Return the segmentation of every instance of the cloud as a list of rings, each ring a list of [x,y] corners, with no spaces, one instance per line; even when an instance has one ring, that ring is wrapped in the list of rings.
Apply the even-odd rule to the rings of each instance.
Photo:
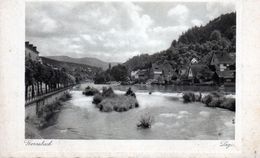
[[[198,19],[195,19],[191,20],[191,23],[196,26],[199,26],[203,24],[203,21]]]
[[[216,2],[208,2],[206,6],[206,8],[208,12],[206,16],[210,19],[213,19],[217,17],[221,14],[223,14],[233,12],[235,11],[235,1],[233,0],[229,1],[223,1],[222,3]]]
[[[167,15],[173,19],[177,19],[177,21],[181,24],[185,23],[187,19],[189,14],[189,10],[186,6],[182,4],[178,4],[178,5],[173,8],[172,8],[169,10]]]
[[[145,3],[119,2],[56,2],[26,2],[26,40],[28,40],[36,46],[42,56],[55,55],[65,55],[73,57],[95,57],[107,61],[116,61],[123,62],[135,55],[146,53],[150,54],[167,49],[173,40],[178,38],[181,33],[193,26],[208,22],[204,15],[210,14],[215,16],[217,13],[206,10],[211,9],[209,4],[206,8],[207,3],[203,3],[203,7],[199,8],[200,16],[193,14],[197,10],[187,3],[167,3],[167,6],[163,3],[153,3],[157,8],[151,7]],[[227,9],[221,10],[221,4],[218,10],[219,14]]]

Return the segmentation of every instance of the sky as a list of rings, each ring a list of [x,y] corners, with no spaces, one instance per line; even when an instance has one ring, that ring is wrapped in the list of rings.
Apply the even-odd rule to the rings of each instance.
[[[50,56],[63,55],[76,58],[87,57],[92,57],[109,62],[124,62],[135,55],[147,53],[152,54],[169,48],[171,42],[188,29],[194,26],[206,25],[211,20],[222,14],[233,12],[235,11],[235,5],[234,1],[222,2],[187,2],[183,3],[171,2],[82,2],[62,2],[58,1],[48,2],[30,2],[26,1],[26,40],[36,46],[41,56]]]

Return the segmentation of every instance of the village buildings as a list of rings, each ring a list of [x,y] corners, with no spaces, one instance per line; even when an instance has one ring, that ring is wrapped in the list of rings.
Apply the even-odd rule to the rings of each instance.
[[[217,52],[212,54],[209,65],[202,63],[196,58],[192,58],[188,64],[184,65],[178,67],[178,69],[172,66],[168,63],[158,64],[153,63],[150,68],[146,69],[141,69],[131,72],[131,79],[137,81],[145,81],[156,84],[168,84],[172,83],[195,84],[193,83],[202,84],[207,84],[211,85],[214,84],[218,84],[235,83],[235,55],[231,53],[231,54],[223,52],[217,53]]]
[[[29,43],[29,41],[26,41],[25,44],[25,55],[26,59],[30,59],[34,61],[40,61],[39,54],[38,50],[37,52],[37,47],[32,44]]]

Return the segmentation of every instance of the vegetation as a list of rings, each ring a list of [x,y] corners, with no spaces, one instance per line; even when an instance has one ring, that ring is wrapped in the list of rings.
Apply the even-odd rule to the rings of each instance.
[[[64,94],[59,100],[63,102],[71,99],[72,97],[72,95],[68,92]]]
[[[220,103],[220,108],[223,108],[228,109],[232,111],[235,111],[236,110],[235,107],[236,109],[235,104],[235,99],[233,98],[225,98],[221,104]]]
[[[62,87],[66,87],[75,83],[75,80],[69,75],[67,73],[64,69],[54,69],[53,67],[39,63],[29,59],[26,59],[25,64],[25,96],[27,100],[28,96],[32,97],[30,98],[34,98],[36,94],[39,95],[58,89]],[[30,86],[31,88],[31,93],[29,96],[28,92]],[[45,85],[45,87],[42,86]]]
[[[98,93],[94,95],[92,103],[94,104],[98,104],[103,100],[103,96],[100,94]]]
[[[113,67],[108,69],[105,71],[100,71],[99,74],[98,72],[94,78],[95,83],[97,84],[101,84],[106,83],[110,81],[126,81],[128,77],[127,78],[128,74],[128,70],[127,67],[121,64],[117,64],[119,65],[113,66]]]
[[[117,111],[118,112],[128,111],[130,109],[134,108],[139,107],[139,105],[135,97],[131,96],[120,95],[116,95],[111,87],[107,88],[104,87],[102,93],[103,94],[96,94],[93,99],[93,103],[97,105],[96,106],[100,111],[105,112]]]
[[[213,92],[207,95],[202,98],[202,97],[201,93],[197,94],[192,92],[187,92],[183,94],[183,102],[186,103],[195,102],[195,101],[204,103],[206,105],[204,106],[216,108],[217,107],[227,109],[233,111],[235,111],[235,99],[233,98],[227,98],[222,94],[217,92]]]
[[[235,111],[235,99],[233,98],[226,98],[222,95],[218,93],[213,93],[206,95],[202,100],[202,102],[208,107],[217,107],[227,109],[233,111]]]
[[[125,96],[129,96],[136,97],[135,93],[133,92],[131,88],[129,88],[125,94]]]
[[[203,97],[202,102],[203,103],[207,106],[209,106],[209,104],[213,99],[212,95],[207,95]]]
[[[148,114],[146,115],[142,115],[140,119],[138,124],[137,125],[138,128],[147,129],[147,128],[151,128],[151,126],[153,122],[153,118]]]
[[[47,65],[60,69],[62,69],[75,78],[76,83],[78,83],[84,80],[88,79],[93,80],[93,79],[96,74],[97,73],[101,71],[101,68],[99,68],[91,66],[84,64],[74,63],[70,62],[60,61],[55,60],[45,57],[41,57],[41,59],[45,65]]]
[[[183,94],[183,102],[185,103],[194,102],[195,100],[195,94],[191,92],[187,92]]]
[[[84,91],[83,92],[84,95],[88,96],[92,96],[100,92],[96,89],[92,87],[88,87],[90,86],[86,87]]]

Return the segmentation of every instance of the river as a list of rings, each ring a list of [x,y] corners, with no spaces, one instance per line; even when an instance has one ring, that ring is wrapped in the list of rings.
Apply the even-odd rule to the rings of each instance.
[[[235,131],[235,126],[232,121],[235,117],[235,113],[225,109],[205,107],[202,103],[192,103],[184,104],[181,100],[182,93],[159,90],[149,95],[147,89],[133,87],[137,97],[140,107],[124,112],[109,112],[111,113],[100,112],[92,103],[93,97],[83,96],[82,91],[88,84],[82,84],[79,89],[74,89],[71,91],[72,99],[63,103],[61,111],[56,114],[50,122],[50,126],[39,131],[42,138],[51,139],[162,139],[166,140],[170,139],[181,140],[205,140],[234,139]],[[138,129],[136,125],[142,115],[150,115],[154,119],[150,129]],[[128,86],[114,86],[115,91],[118,95],[124,93]],[[90,85],[100,89],[105,85],[95,85]]]

